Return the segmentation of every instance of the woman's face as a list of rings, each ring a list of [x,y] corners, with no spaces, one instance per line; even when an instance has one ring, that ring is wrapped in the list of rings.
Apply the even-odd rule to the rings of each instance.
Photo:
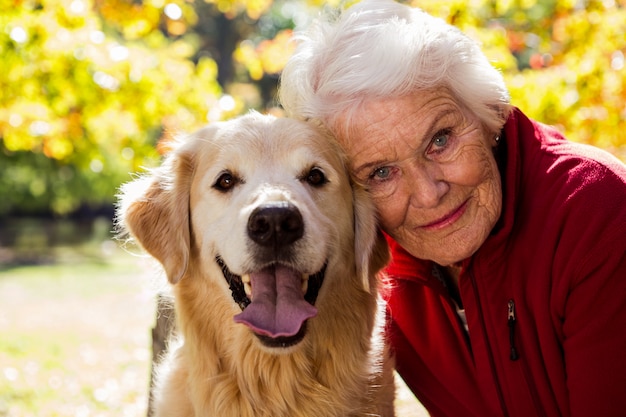
[[[484,242],[500,216],[502,195],[500,177],[493,151],[495,136],[488,133],[477,118],[459,104],[447,90],[430,91],[413,95],[367,101],[352,120],[349,134],[344,135],[341,116],[333,130],[349,156],[351,169],[355,177],[369,189],[378,211],[383,230],[415,257],[434,261],[444,266],[458,262],[472,255]]]

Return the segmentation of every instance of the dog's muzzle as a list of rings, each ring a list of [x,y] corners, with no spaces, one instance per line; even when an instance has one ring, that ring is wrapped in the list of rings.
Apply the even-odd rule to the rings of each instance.
[[[256,246],[255,253],[263,267],[259,270],[240,276],[232,273],[219,255],[216,259],[230,288],[233,299],[243,311],[234,317],[234,321],[247,325],[265,345],[272,347],[285,347],[295,345],[304,338],[306,331],[306,321],[318,313],[314,305],[324,279],[326,264],[318,272],[311,275],[303,273],[294,268],[289,260],[293,255],[292,245],[304,235],[304,222],[298,209],[287,202],[274,202],[256,208],[250,215],[247,226],[247,233]]]

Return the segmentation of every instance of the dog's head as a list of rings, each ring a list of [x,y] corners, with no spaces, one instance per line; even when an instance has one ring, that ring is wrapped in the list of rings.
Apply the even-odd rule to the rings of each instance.
[[[220,275],[220,284],[235,308],[242,310],[233,318],[237,322],[247,325],[265,345],[275,347],[294,345],[304,338],[307,320],[317,314],[315,305],[329,270],[343,264],[348,276],[359,277],[362,291],[369,291],[374,275],[387,260],[387,248],[377,228],[374,209],[363,190],[349,181],[341,151],[333,140],[307,123],[252,113],[230,121],[213,124],[193,134],[168,156],[163,165],[148,175],[124,186],[118,214],[120,224],[153,256],[162,263],[170,283],[175,284],[184,279],[195,279],[198,270],[205,275]]]

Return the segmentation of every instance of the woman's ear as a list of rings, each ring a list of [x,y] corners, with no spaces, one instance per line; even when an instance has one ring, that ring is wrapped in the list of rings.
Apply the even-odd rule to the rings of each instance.
[[[360,186],[356,184],[352,184],[353,194],[355,241],[355,257],[357,265],[357,272],[361,278],[365,290],[369,292],[373,286],[375,287],[376,274],[388,263],[390,257],[387,242],[377,224],[377,219],[374,206],[366,191]]]
[[[180,281],[187,270],[191,249],[189,207],[189,198],[194,165],[193,154],[179,149],[168,156],[162,166],[142,177],[122,186],[117,213],[117,225],[132,237],[151,255],[163,265],[169,281],[174,284]]]

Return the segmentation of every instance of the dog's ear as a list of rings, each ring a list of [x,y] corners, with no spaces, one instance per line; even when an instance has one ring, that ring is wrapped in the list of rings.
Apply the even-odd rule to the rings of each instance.
[[[162,165],[147,175],[122,186],[117,214],[118,227],[130,234],[145,250],[163,265],[169,281],[175,285],[184,275],[188,266],[190,254],[190,230],[189,207],[190,190],[194,167],[193,153],[178,149],[168,156]]]
[[[353,184],[354,227],[355,229],[355,255],[357,266],[357,272],[361,278],[365,290],[369,292],[374,284],[373,280],[380,269],[381,269],[388,263],[390,256],[386,240],[378,227],[375,209],[371,200],[367,193],[362,187],[357,184]]]

